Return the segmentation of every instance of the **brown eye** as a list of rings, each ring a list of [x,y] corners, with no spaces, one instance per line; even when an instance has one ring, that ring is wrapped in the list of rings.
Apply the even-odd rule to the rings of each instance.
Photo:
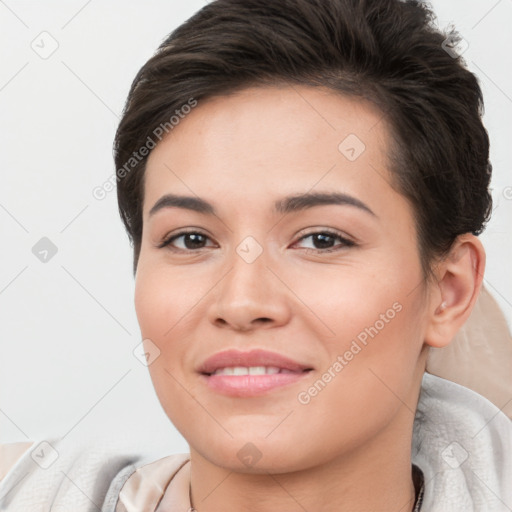
[[[177,234],[173,235],[165,240],[158,246],[159,248],[168,247],[172,249],[187,251],[191,251],[205,248],[205,243],[210,238],[200,232],[192,231],[187,232],[181,232]],[[182,246],[177,246],[176,241],[181,240],[179,243]]]
[[[330,252],[340,250],[344,248],[355,246],[355,242],[348,239],[337,232],[325,231],[319,231],[317,232],[310,233],[301,237],[299,241],[300,242],[309,238],[312,240],[313,247],[306,247],[306,251],[323,252]],[[341,242],[336,245],[336,240]]]

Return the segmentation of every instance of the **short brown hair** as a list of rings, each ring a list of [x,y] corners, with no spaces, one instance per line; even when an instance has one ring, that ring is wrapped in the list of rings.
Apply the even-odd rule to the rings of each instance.
[[[187,103],[257,85],[297,84],[327,87],[342,94],[371,101],[382,110],[391,129],[394,143],[389,150],[389,161],[395,188],[408,199],[414,207],[421,260],[426,276],[430,271],[431,258],[447,252],[458,235],[470,232],[476,235],[482,231],[491,213],[492,199],[488,190],[492,167],[489,161],[489,138],[482,123],[483,99],[477,78],[466,68],[461,57],[446,51],[446,39],[457,42],[459,35],[454,31],[444,33],[436,27],[432,10],[423,2],[411,0],[215,0],[208,4],[170,34],[135,76],[114,141],[115,166],[118,171],[117,193],[120,214],[134,248],[134,273],[137,266],[141,243],[145,168],[147,156],[136,161],[128,172],[125,168],[133,153],[146,144],[157,127],[165,125]]]

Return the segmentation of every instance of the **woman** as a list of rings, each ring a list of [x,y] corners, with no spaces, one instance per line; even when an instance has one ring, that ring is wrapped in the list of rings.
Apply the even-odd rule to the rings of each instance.
[[[134,247],[135,303],[151,377],[164,411],[190,445],[190,454],[177,454],[155,461],[118,456],[72,458],[53,466],[53,473],[81,460],[76,476],[84,476],[80,492],[108,511],[170,510],[407,511],[511,510],[512,504],[512,424],[498,407],[470,389],[425,373],[430,350],[447,347],[469,318],[481,290],[486,255],[478,237],[491,213],[489,141],[481,120],[482,98],[478,83],[457,55],[457,34],[443,34],[435,28],[427,6],[414,1],[310,0],[216,0],[174,31],[135,77],[116,136],[115,157],[120,212]],[[77,492],[55,477],[54,507],[64,507]],[[19,511],[23,498],[16,498],[8,505]],[[17,464],[18,476],[27,456]]]

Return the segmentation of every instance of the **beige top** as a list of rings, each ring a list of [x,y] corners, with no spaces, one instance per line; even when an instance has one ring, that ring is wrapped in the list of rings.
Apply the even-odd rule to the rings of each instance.
[[[0,444],[0,480],[2,480],[11,468],[26,450],[27,450],[32,446],[33,442],[17,442],[15,443]]]
[[[173,511],[188,512],[191,507],[189,496],[190,470],[190,462],[188,454],[173,454],[138,468],[129,478],[124,485],[119,495],[119,499],[115,512],[138,512],[145,510],[158,512]]]

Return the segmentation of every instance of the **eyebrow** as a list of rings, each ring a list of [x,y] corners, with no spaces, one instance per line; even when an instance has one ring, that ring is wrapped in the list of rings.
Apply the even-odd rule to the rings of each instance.
[[[376,214],[364,203],[358,199],[350,195],[343,193],[328,192],[324,193],[318,192],[310,192],[308,193],[288,196],[278,200],[274,203],[274,212],[282,214],[287,214],[323,205],[346,205],[358,208],[376,217]],[[213,205],[201,198],[190,196],[183,196],[172,194],[166,194],[159,199],[150,210],[149,215],[150,217],[162,209],[175,207],[190,210],[207,215],[217,215],[216,211]]]

